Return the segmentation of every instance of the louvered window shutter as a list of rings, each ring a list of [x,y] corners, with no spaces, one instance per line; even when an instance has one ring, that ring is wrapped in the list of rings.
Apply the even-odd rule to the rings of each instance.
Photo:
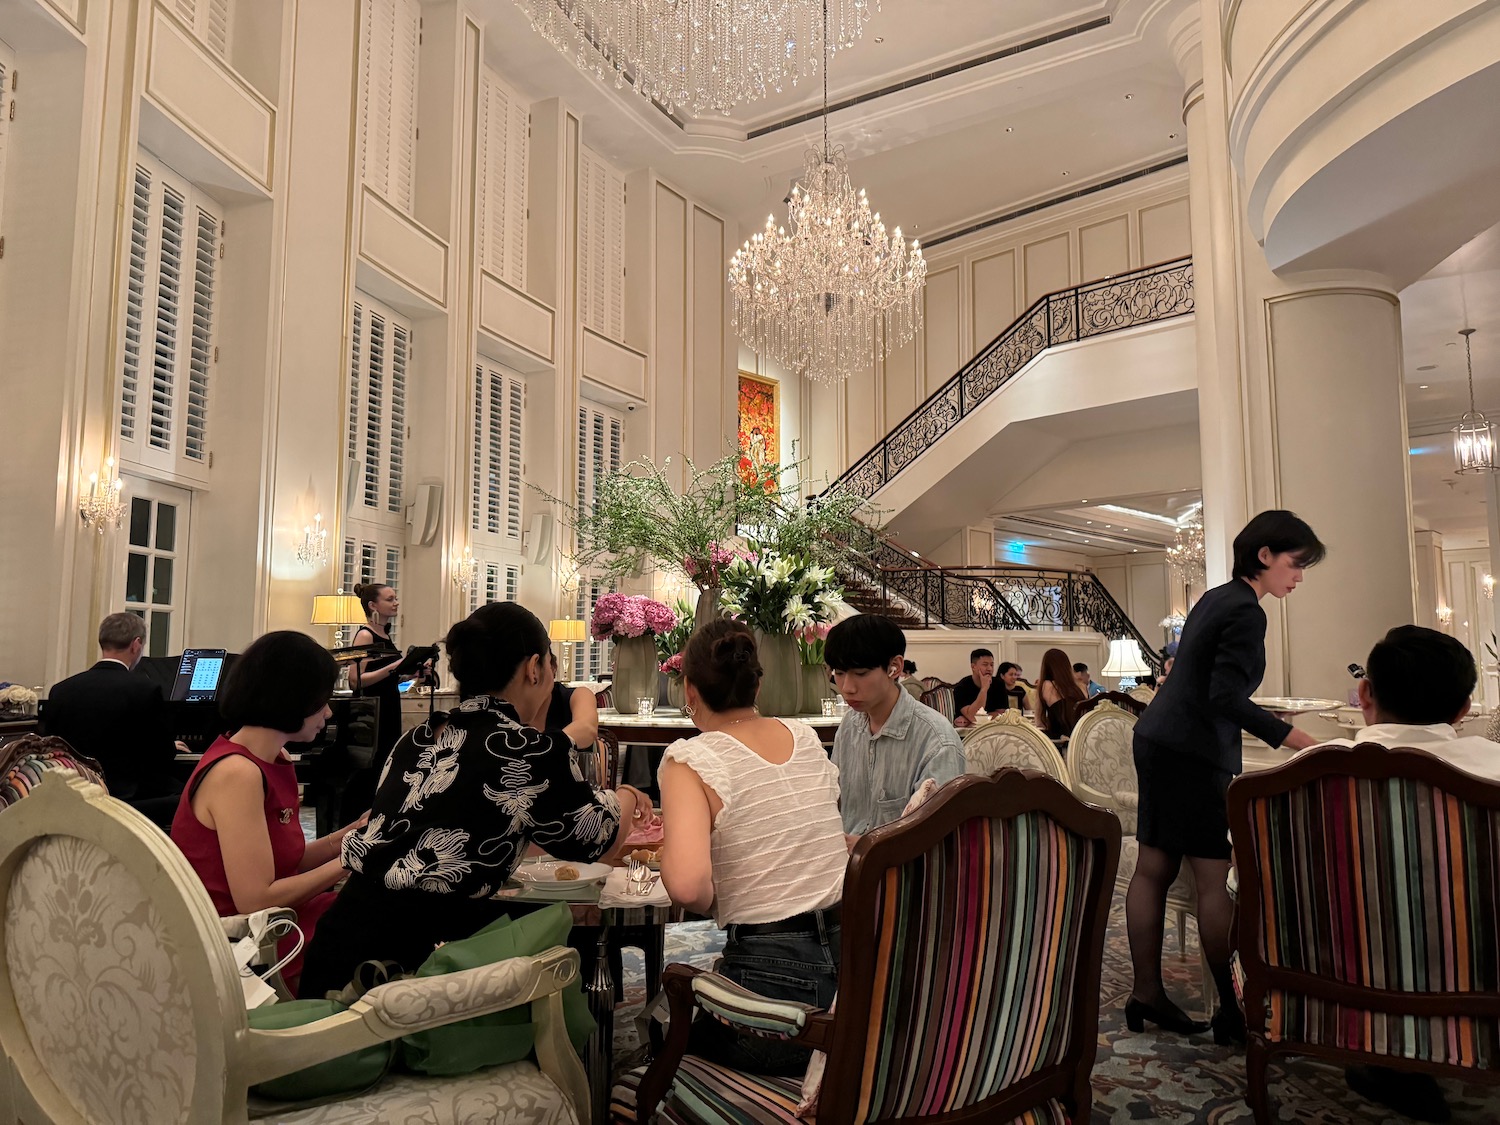
[[[580,164],[579,201],[579,299],[580,315],[585,326],[609,338],[624,343],[625,184],[622,175],[591,150],[583,146]]]
[[[415,0],[397,0],[393,14],[393,55],[391,75],[391,163],[388,200],[409,214],[413,212],[416,153],[418,69],[420,34],[420,8]]]
[[[189,28],[197,39],[222,58],[227,58],[229,49],[230,33],[233,21],[232,0],[171,0],[171,8],[185,26]]]
[[[384,316],[372,312],[370,316],[366,401],[363,422],[365,437],[365,454],[363,492],[363,503],[368,508],[379,507],[382,460],[382,440],[384,424],[384,387],[387,370],[386,321]]]
[[[353,306],[351,325],[351,361],[345,446],[356,476],[350,508],[351,517],[374,520],[377,527],[402,527],[404,500],[408,386],[412,341],[410,322],[395,311],[360,293]]]
[[[409,214],[413,211],[416,150],[416,109],[420,31],[420,9],[415,0],[363,0],[361,9],[359,157],[361,180],[393,205]]]
[[[526,241],[527,171],[529,156],[529,110],[518,94],[486,69],[481,87],[480,156],[481,181],[477,250],[483,268],[517,288],[524,289]]]
[[[183,454],[193,461],[205,461],[207,454],[208,396],[212,348],[215,273],[218,260],[219,220],[202,207],[196,209],[197,222],[190,349]]]
[[[154,288],[154,271],[157,258],[150,248],[155,244],[154,229],[157,222],[152,206],[153,175],[147,167],[139,163],[135,169],[128,271],[125,299],[125,332],[123,353],[122,391],[120,434],[122,441],[133,443],[137,436],[137,413],[139,389],[143,368],[143,338],[148,320],[146,296],[149,287]],[[150,362],[147,358],[144,369],[149,370]]]
[[[577,274],[578,307],[581,324],[597,331],[594,307],[596,285],[595,268],[598,253],[595,247],[596,231],[593,209],[596,160],[588,149],[584,147],[580,161],[577,212],[578,265]]]
[[[400,514],[402,508],[402,497],[404,488],[405,418],[406,387],[409,345],[408,329],[399,324],[392,324],[392,337],[390,387],[390,418],[388,439],[387,490],[387,511]]]
[[[485,511],[484,485],[486,473],[486,458],[487,438],[484,413],[486,382],[486,374],[482,364],[476,364],[473,375],[472,396],[471,482],[470,495],[470,527],[472,531],[480,531]]]
[[[474,442],[471,470],[471,530],[496,539],[490,547],[519,550],[521,537],[524,461],[524,428],[523,424],[524,384],[518,376],[494,369],[481,362],[475,366],[472,433]],[[482,537],[477,543],[486,545]]]
[[[505,467],[504,448],[505,435],[504,414],[504,389],[503,378],[498,372],[490,371],[487,375],[487,389],[485,423],[486,440],[485,444],[486,458],[485,484],[486,516],[485,530],[492,534],[499,534],[502,526],[502,511],[504,499],[504,471]]]
[[[346,458],[352,463],[358,463],[360,448],[359,439],[361,411],[361,387],[365,361],[362,349],[364,345],[365,313],[363,305],[357,301],[353,305],[351,332],[351,354],[347,408],[346,447]]]

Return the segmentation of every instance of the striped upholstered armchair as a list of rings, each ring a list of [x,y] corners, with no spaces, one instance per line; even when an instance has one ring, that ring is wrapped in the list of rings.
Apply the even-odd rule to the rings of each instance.
[[[1423,751],[1363,745],[1313,750],[1278,768],[1238,778],[1229,788],[1228,807],[1239,881],[1239,946],[1248,1032],[1247,1101],[1257,1123],[1270,1122],[1265,1069],[1273,1054],[1321,1057],[1345,1064],[1375,1064],[1472,1079],[1500,1079],[1500,785],[1464,774]]]
[[[947,718],[950,723],[955,721],[957,712],[953,685],[939,684],[934,687],[923,692],[920,698],[920,702],[936,710]]]
[[[615,1087],[615,1121],[663,1120],[675,1122],[795,1122],[801,1082],[735,1072],[684,1054],[690,1021],[699,1007],[748,1034],[791,1039],[828,1054],[816,1118],[819,1125],[910,1119],[1056,1125],[1090,1119],[1090,1076],[1096,1055],[1102,950],[1121,833],[1114,815],[1082,804],[1060,783],[1037,772],[1006,769],[991,777],[966,776],[949,783],[913,814],[863,836],[849,858],[843,903],[840,989],[834,1011],[758,997],[711,973],[674,963],[664,975],[673,1020],[665,1049],[650,1066]]]

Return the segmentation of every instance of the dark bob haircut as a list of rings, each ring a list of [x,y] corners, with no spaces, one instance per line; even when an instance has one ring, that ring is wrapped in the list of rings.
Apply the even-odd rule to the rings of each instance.
[[[755,706],[763,671],[753,634],[743,622],[727,618],[717,618],[692,633],[683,652],[683,677],[695,687],[704,705],[714,713]]]
[[[877,615],[860,614],[838,622],[829,632],[825,645],[825,664],[834,671],[864,670],[888,667],[892,660],[905,655],[906,639],[901,629],[889,618]]]
[[[230,667],[218,696],[218,712],[227,729],[249,726],[267,728],[289,734],[297,732],[309,717],[322,711],[331,697],[339,671],[332,655],[309,636],[296,631],[274,631],[253,641]]]
[[[1308,524],[1288,510],[1269,510],[1254,516],[1233,540],[1233,578],[1254,578],[1267,568],[1258,557],[1261,547],[1268,548],[1272,554],[1294,553],[1303,567],[1311,567],[1322,561],[1326,554],[1326,548]]]
[[[1393,628],[1373,648],[1366,662],[1366,677],[1381,714],[1409,726],[1453,723],[1470,699],[1478,680],[1474,657],[1457,638],[1425,627],[1406,625]]]
[[[468,618],[453,625],[444,640],[450,668],[463,698],[499,691],[509,684],[521,664],[533,656],[544,657],[551,652],[547,632],[538,617],[516,602],[490,602],[476,609]]]

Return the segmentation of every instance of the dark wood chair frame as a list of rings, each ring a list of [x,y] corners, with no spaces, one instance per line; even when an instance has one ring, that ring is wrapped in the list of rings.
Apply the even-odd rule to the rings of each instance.
[[[1108,701],[1139,718],[1144,712],[1147,705],[1141,701],[1121,692],[1113,691],[1107,691],[1093,697],[1078,705],[1076,709],[1076,718],[1081,719],[1083,715],[1094,709],[1102,701]]]
[[[1088,1121],[1091,1103],[1091,1073],[1096,1057],[1102,953],[1121,845],[1120,821],[1111,813],[1079,801],[1064,785],[1041,772],[1007,767],[986,778],[969,774],[949,782],[914,814],[864,835],[853,849],[846,870],[842,908],[841,966],[837,1009],[811,1014],[795,1043],[828,1053],[816,1125],[853,1125],[873,999],[879,893],[886,872],[931,850],[961,824],[975,817],[1009,819],[1031,812],[1043,812],[1067,830],[1092,841],[1097,861],[1085,901],[1083,958],[1073,996],[1072,1039],[1061,1062],[1034,1073],[983,1102],[956,1112],[925,1116],[922,1123],[1005,1122],[1053,1098],[1061,1099],[1073,1121]],[[670,1006],[671,1028],[664,1048],[643,1077],[637,1093],[637,1115],[643,1125],[652,1121],[686,1050],[694,1008],[692,981],[702,970],[677,962],[666,967],[663,980]]]
[[[1267,965],[1261,950],[1263,883],[1259,866],[1241,861],[1236,865],[1239,884],[1237,945],[1244,976],[1244,1003],[1247,1032],[1247,1103],[1257,1125],[1271,1122],[1267,1077],[1268,1064],[1275,1055],[1290,1055],[1323,1058],[1342,1065],[1376,1065],[1462,1079],[1500,1083],[1500,1072],[1302,1042],[1271,1042],[1266,1035],[1267,992],[1274,989],[1365,1010],[1417,1017],[1500,1019],[1500,994],[1473,992],[1410,992],[1358,986],[1303,971]],[[1500,814],[1500,784],[1466,774],[1426,751],[1362,743],[1353,747],[1328,747],[1312,750],[1279,767],[1239,777],[1230,785],[1227,798],[1231,835],[1237,858],[1251,855],[1251,802],[1287,793],[1329,776],[1374,780],[1403,779],[1425,782],[1469,804]]]

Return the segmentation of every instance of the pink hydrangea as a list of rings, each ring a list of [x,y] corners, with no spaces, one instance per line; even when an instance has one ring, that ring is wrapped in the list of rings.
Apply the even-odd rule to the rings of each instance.
[[[645,596],[610,593],[600,597],[592,614],[590,631],[594,640],[604,640],[613,637],[631,638],[668,632],[676,625],[677,619],[673,611],[662,603]]]
[[[664,673],[670,675],[681,676],[683,668],[683,658],[681,652],[673,655],[659,665],[659,670]]]

